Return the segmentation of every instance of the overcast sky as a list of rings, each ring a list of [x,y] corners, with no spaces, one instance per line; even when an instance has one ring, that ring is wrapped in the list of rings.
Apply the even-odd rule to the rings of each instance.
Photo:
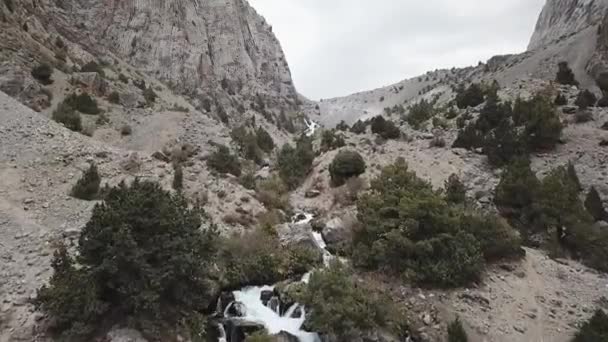
[[[295,84],[300,93],[312,99],[335,97],[388,85],[433,69],[474,65],[495,55],[525,51],[527,44],[545,0],[362,0],[249,0],[256,10],[265,17],[278,37],[286,54]]]

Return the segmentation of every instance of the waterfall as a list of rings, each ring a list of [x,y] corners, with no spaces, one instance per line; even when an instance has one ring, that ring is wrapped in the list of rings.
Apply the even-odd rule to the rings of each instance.
[[[261,324],[268,330],[268,333],[274,335],[282,332],[286,332],[298,338],[299,342],[320,342],[319,334],[308,332],[301,329],[306,317],[305,307],[297,303],[293,304],[281,315],[280,300],[277,304],[277,296],[269,298],[263,295],[274,291],[274,286],[252,286],[233,292],[234,300],[227,306],[223,312],[225,317],[233,320],[239,320]],[[312,235],[318,248],[323,251],[323,258],[324,264],[326,267],[334,257],[326,250],[326,244],[321,234],[313,231]],[[308,224],[312,220],[314,216],[308,213],[303,213],[295,216],[292,221],[295,225]],[[220,336],[217,342],[226,342],[226,334],[222,325],[220,332]],[[301,282],[308,283],[312,272],[308,272],[302,277]],[[301,314],[297,317],[293,317],[297,310],[301,310]],[[238,318],[231,315],[231,311],[237,314]],[[266,297],[266,303],[261,299]]]

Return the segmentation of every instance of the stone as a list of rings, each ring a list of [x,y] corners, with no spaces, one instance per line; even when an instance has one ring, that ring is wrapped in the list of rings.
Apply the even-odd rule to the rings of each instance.
[[[565,114],[574,114],[578,111],[578,107],[576,106],[563,106],[562,108],[562,112]]]
[[[163,162],[168,163],[171,161],[169,157],[164,154],[164,153],[160,151],[157,151],[152,154],[152,157],[158,160]]]
[[[227,340],[229,342],[244,342],[247,336],[256,332],[264,330],[264,325],[259,323],[244,320],[240,319],[230,319],[225,322],[225,328]]]
[[[275,294],[274,291],[270,290],[265,290],[261,292],[260,297],[261,302],[266,306],[268,302],[274,295]]]
[[[315,198],[321,195],[322,193],[318,190],[313,189],[306,191],[305,196],[307,198]]]
[[[276,340],[276,342],[298,342],[300,341],[299,338],[287,332],[283,331],[280,332],[280,333],[275,336]]]

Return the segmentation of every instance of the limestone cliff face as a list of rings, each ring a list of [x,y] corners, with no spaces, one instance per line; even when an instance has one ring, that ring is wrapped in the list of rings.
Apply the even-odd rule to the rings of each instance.
[[[12,11],[0,8],[0,17],[4,22],[13,23],[13,49],[24,41],[15,34],[27,25],[31,31],[36,30],[49,37],[56,35],[81,46],[84,51],[99,59],[111,54],[120,58],[136,68],[172,86],[177,92],[190,95],[205,94],[216,91],[234,93],[245,96],[263,95],[268,101],[282,107],[295,107],[297,94],[291,79],[290,71],[279,43],[272,32],[271,26],[244,0],[74,0],[68,1],[46,0],[25,0],[15,3]]]
[[[608,0],[547,0],[538,20],[527,50],[535,50],[548,45],[566,37],[570,36],[592,26],[597,25],[602,19],[608,6]]]

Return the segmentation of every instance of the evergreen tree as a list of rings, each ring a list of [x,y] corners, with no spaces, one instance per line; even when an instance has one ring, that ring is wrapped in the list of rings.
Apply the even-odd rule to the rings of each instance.
[[[556,78],[556,82],[566,85],[574,85],[578,86],[578,81],[576,81],[575,77],[572,71],[567,62],[563,61],[565,62],[560,62],[558,65],[558,70]]]
[[[446,202],[454,204],[460,204],[465,203],[466,199],[466,189],[465,184],[461,182],[459,178],[456,174],[452,174],[445,183],[446,197]]]
[[[183,171],[182,167],[180,163],[174,163],[174,176],[172,184],[173,189],[179,191],[183,190]]]
[[[608,214],[604,208],[600,196],[595,187],[592,187],[586,197],[584,204],[587,210],[596,221],[604,220],[608,220]]]
[[[466,342],[468,341],[468,337],[466,332],[459,318],[456,318],[455,320],[451,322],[448,326],[448,342]]]
[[[72,188],[71,195],[76,198],[84,200],[93,200],[98,195],[100,187],[101,179],[97,168],[95,164],[91,164],[89,168],[84,172],[82,176]]]

